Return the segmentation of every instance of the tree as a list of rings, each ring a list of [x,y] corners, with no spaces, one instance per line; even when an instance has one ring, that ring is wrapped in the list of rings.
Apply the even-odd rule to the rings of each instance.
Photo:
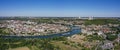
[[[113,34],[107,34],[107,35],[106,39],[112,41],[116,39],[117,37],[116,33],[115,35]]]

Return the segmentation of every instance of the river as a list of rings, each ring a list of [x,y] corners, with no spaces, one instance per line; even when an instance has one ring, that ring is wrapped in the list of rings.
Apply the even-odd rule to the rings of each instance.
[[[81,29],[80,28],[76,26],[72,26],[70,31],[62,33],[54,34],[48,35],[44,35],[32,36],[0,36],[2,38],[48,38],[59,37],[66,36],[64,37],[70,36],[76,34],[81,33]]]

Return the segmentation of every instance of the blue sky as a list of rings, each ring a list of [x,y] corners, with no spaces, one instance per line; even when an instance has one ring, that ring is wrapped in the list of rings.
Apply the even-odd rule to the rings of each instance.
[[[0,0],[0,16],[80,16],[84,17],[89,16],[104,17],[120,17],[120,0]]]

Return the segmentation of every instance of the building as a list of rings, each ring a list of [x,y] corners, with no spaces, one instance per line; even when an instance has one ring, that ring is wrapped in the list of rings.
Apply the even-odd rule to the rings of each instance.
[[[114,47],[113,42],[109,41],[104,41],[104,43],[105,44],[101,45],[102,50],[109,49],[109,50],[113,50]]]
[[[93,20],[93,17],[89,17],[88,20]]]

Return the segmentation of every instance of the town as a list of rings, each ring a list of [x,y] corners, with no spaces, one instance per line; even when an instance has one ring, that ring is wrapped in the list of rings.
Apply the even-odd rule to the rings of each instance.
[[[0,24],[0,27],[3,28],[3,27],[7,29],[8,30],[7,34],[8,33],[11,35],[26,36],[32,35],[30,36],[35,35],[44,35],[57,33],[66,32],[70,30],[70,28],[66,26],[55,24],[50,24],[44,23],[38,24],[35,22],[26,21],[14,20],[8,20],[4,21],[6,23]]]
[[[16,44],[17,45],[19,46],[13,46],[16,48],[18,47],[20,46],[19,45],[24,44],[31,46],[30,49],[32,46],[26,43],[30,42],[31,40],[37,43],[34,44],[34,42],[32,45],[38,48],[38,49],[42,49],[38,47],[42,47],[43,46],[39,46],[35,45],[38,44],[44,45],[43,42],[47,42],[47,44],[45,45],[50,44],[48,45],[53,45],[55,46],[51,46],[55,49],[55,48],[61,50],[68,50],[69,46],[70,48],[70,50],[74,50],[72,49],[79,50],[83,50],[81,49],[87,50],[91,50],[89,49],[96,50],[107,50],[105,49],[114,50],[119,50],[120,48],[119,49],[120,43],[120,22],[119,18],[99,18],[101,19],[97,18],[97,19],[89,17],[91,18],[88,18],[84,19],[80,18],[49,18],[45,17],[47,18],[16,18],[18,19],[14,18],[1,18],[0,25],[0,36],[39,36],[57,34],[67,32],[71,30],[71,28],[67,25],[76,26],[81,29],[80,30],[81,32],[77,34],[71,36],[61,37],[48,38],[45,40],[40,39],[42,38],[38,39],[34,39],[34,40],[30,38],[28,41],[26,38],[24,39],[16,40],[19,38],[11,38],[14,39],[13,41],[17,41],[22,43]],[[5,44],[9,42],[6,41],[8,39],[4,38],[1,37],[1,39],[4,39],[3,41],[5,40],[6,42],[2,42]],[[27,41],[23,41],[23,40],[27,40]],[[11,47],[12,45],[13,43],[11,43]],[[0,46],[0,47],[5,48],[1,46]],[[11,39],[10,37],[9,41]],[[49,46],[45,46],[48,47],[49,47]],[[13,42],[15,43],[17,42]],[[21,45],[23,46],[25,45]],[[47,40],[49,41],[46,41]],[[40,42],[42,43],[39,43]]]

